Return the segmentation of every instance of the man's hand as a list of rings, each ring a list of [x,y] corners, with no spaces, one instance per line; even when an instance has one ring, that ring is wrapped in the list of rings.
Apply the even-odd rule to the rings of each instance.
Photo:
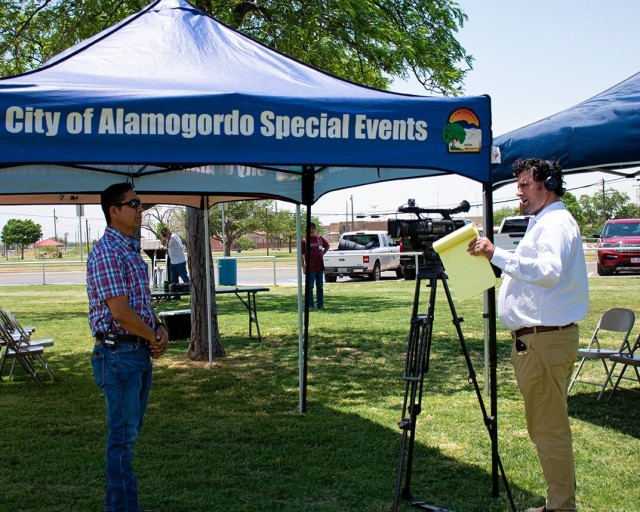
[[[490,261],[494,253],[495,247],[488,238],[484,237],[477,237],[470,241],[467,248],[467,252],[474,256],[484,256]]]
[[[156,328],[155,333],[155,341],[149,343],[149,347],[151,354],[151,358],[157,359],[166,352],[168,345],[168,334],[165,326],[162,324]]]

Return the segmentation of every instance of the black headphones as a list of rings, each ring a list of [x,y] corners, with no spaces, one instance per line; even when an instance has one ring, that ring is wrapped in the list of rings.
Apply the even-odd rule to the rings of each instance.
[[[549,176],[545,178],[544,182],[543,182],[545,189],[551,192],[555,192],[560,186],[560,182],[558,178],[558,174],[556,171],[552,162],[548,160],[544,160],[549,169]]]

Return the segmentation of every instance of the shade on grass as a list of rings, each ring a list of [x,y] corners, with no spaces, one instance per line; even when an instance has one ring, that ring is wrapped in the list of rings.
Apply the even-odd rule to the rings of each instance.
[[[248,338],[246,311],[234,297],[218,297],[221,330],[228,357],[215,361],[213,368],[186,360],[187,340],[172,342],[168,355],[156,362],[153,388],[145,426],[137,446],[135,463],[144,506],[172,512],[251,511],[388,511],[392,500],[400,438],[399,422],[404,386],[401,378],[414,283],[386,280],[376,282],[326,284],[326,310],[311,313],[310,332],[308,414],[296,413],[298,394],[296,289],[274,287],[258,300],[263,343]],[[101,394],[93,384],[89,360],[92,342],[88,328],[86,292],[83,286],[0,287],[0,302],[25,323],[38,326],[38,336],[54,336],[57,345],[47,355],[56,372],[56,380],[40,390],[19,371],[14,381],[0,383],[0,482],[4,483],[0,510],[80,512],[100,510],[104,486],[103,469],[105,418]],[[425,380],[424,409],[418,420],[412,487],[415,497],[457,511],[509,511],[506,497],[491,498],[489,440],[443,295],[438,294],[430,371]],[[575,446],[580,511],[632,511],[637,507],[636,476],[640,470],[639,395],[622,391],[611,404],[596,401],[597,388],[576,384],[569,402]],[[511,340],[506,332],[499,329],[498,351],[499,451],[519,509],[544,503],[545,487],[535,453],[526,433],[521,400],[508,359]],[[582,341],[587,341],[600,315],[611,306],[625,306],[640,311],[636,277],[591,280],[591,307],[588,318],[580,323]],[[482,306],[480,297],[455,305],[482,386]],[[159,304],[162,309],[185,308],[187,300]],[[400,510],[411,510],[404,502]]]

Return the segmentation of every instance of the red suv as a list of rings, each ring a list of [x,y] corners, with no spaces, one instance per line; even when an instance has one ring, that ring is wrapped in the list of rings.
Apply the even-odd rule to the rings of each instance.
[[[598,275],[610,275],[620,268],[636,268],[640,269],[640,219],[617,219],[606,221],[602,234],[595,234],[594,237],[598,238],[598,258],[597,271]]]

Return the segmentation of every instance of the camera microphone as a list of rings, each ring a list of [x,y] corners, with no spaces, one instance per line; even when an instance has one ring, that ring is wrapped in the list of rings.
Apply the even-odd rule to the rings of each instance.
[[[449,214],[465,213],[469,211],[470,209],[470,204],[468,201],[464,200],[460,203],[460,205],[454,208],[449,210]]]

